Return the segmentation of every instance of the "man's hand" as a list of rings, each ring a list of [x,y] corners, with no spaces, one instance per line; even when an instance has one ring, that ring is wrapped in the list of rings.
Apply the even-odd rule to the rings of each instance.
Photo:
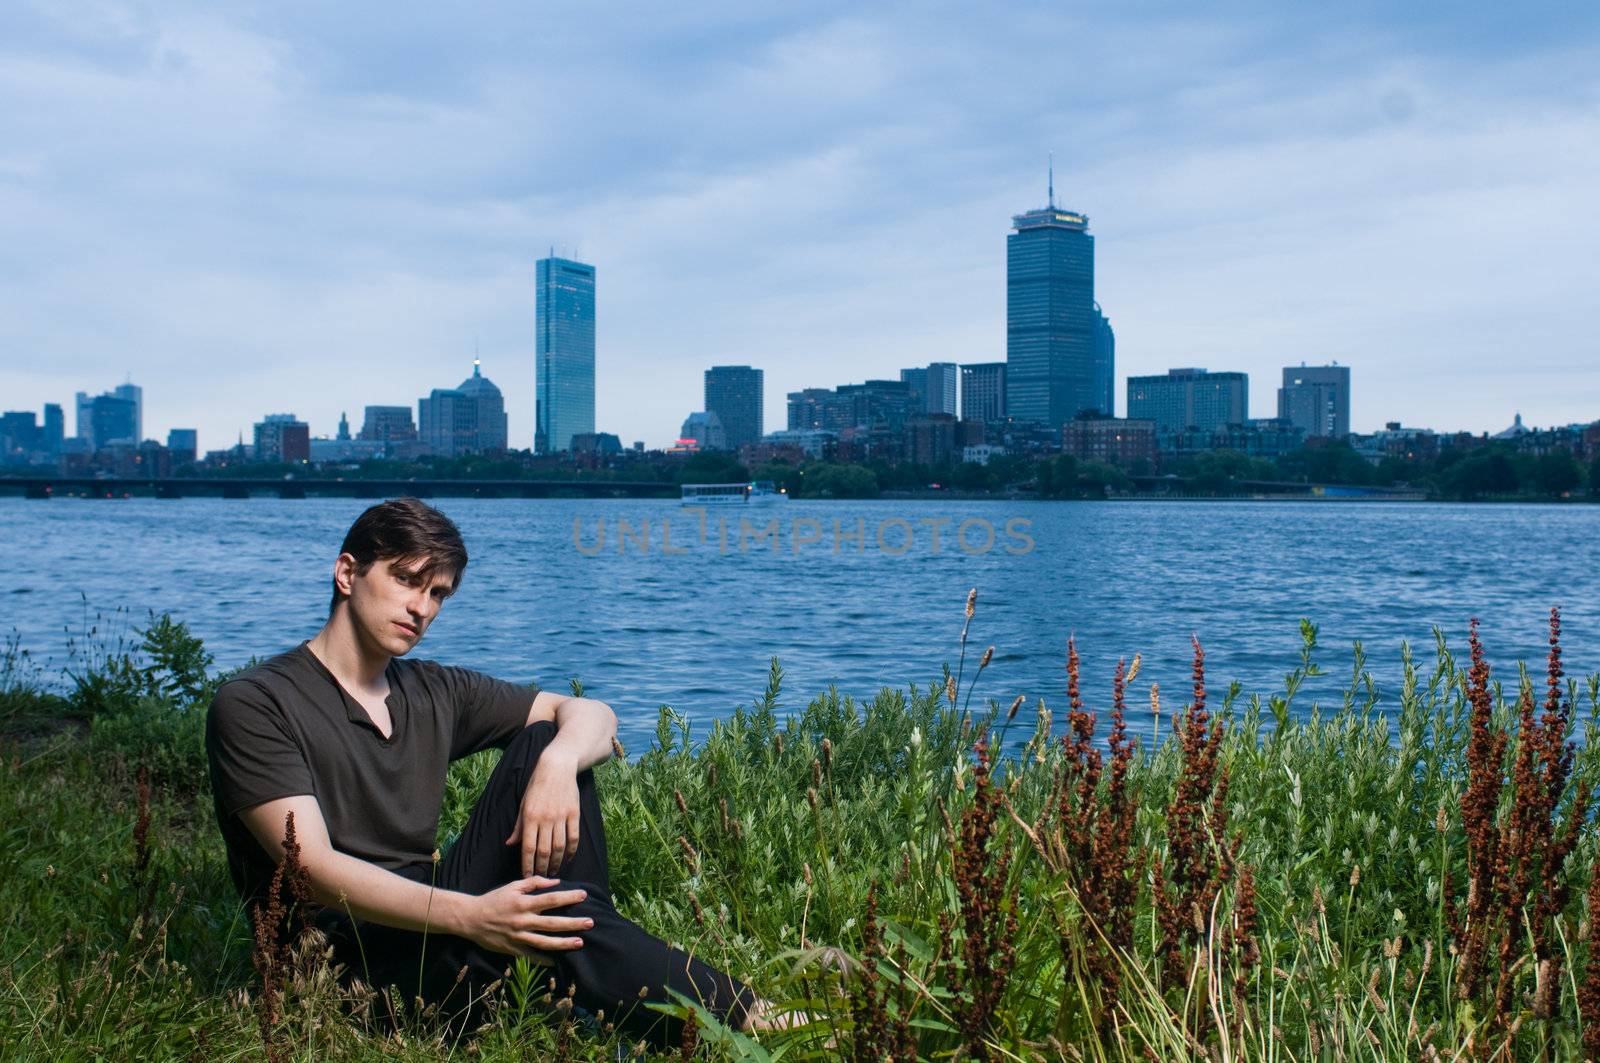
[[[562,890],[539,894],[529,892],[559,884],[556,880],[534,876],[515,881],[472,899],[472,909],[467,916],[462,934],[482,947],[501,954],[526,955],[533,951],[570,951],[583,947],[582,939],[572,935],[593,928],[593,919],[543,914],[551,909],[565,907],[583,901],[588,896],[583,889]]]
[[[521,846],[520,866],[523,875],[555,875],[563,864],[577,852],[580,834],[580,819],[576,767],[571,762],[552,755],[555,751],[552,745],[538,760],[523,798],[516,826],[505,844]]]

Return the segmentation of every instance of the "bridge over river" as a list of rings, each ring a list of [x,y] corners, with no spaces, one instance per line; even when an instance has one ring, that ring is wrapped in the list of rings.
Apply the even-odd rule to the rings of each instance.
[[[678,497],[679,487],[676,483],[625,481],[426,479],[260,478],[106,478],[59,476],[0,477],[0,494],[21,494],[37,499],[59,497],[119,498],[136,496],[165,498],[210,497],[241,499],[256,496],[295,499],[316,496],[383,498],[405,495],[423,497],[532,498],[564,497],[583,498],[619,498]]]

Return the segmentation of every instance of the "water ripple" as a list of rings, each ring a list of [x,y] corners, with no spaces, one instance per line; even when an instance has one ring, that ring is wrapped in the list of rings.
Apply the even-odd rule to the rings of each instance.
[[[1310,685],[1300,707],[1339,696],[1353,641],[1363,642],[1384,690],[1398,690],[1400,643],[1430,654],[1436,625],[1461,645],[1469,618],[1479,615],[1493,664],[1543,660],[1545,612],[1560,603],[1572,672],[1600,670],[1600,568],[1591,560],[1600,535],[1600,508],[1296,503],[790,503],[788,516],[819,519],[824,541],[801,550],[718,549],[714,523],[705,546],[676,504],[658,500],[439,500],[461,526],[473,557],[466,580],[429,632],[425,655],[514,678],[537,677],[558,690],[573,675],[617,706],[629,745],[648,739],[661,703],[709,720],[759,696],[773,654],[786,670],[784,703],[794,707],[833,684],[855,696],[937,680],[942,662],[955,663],[966,591],[981,591],[968,645],[968,675],[986,645],[997,649],[976,696],[1004,702],[1017,693],[1063,702],[1065,639],[1072,633],[1084,662],[1084,693],[1094,706],[1107,703],[1114,662],[1142,652],[1141,700],[1155,681],[1177,705],[1187,688],[1191,633],[1205,642],[1214,691],[1237,679],[1250,691],[1275,689],[1298,660],[1300,617],[1318,623],[1327,677]],[[0,545],[30,561],[10,575],[18,602],[6,622],[39,657],[64,659],[66,638],[123,605],[135,626],[153,609],[185,619],[226,668],[275,652],[315,633],[326,611],[330,562],[346,527],[367,503],[356,500],[31,500],[0,498]],[[1031,553],[964,554],[947,532],[935,554],[920,519],[1030,520]],[[922,529],[910,553],[895,557],[875,548],[872,528],[896,517]],[[617,519],[657,528],[650,553],[615,551]],[[570,538],[575,515],[590,542],[597,521],[608,523],[608,549],[596,558],[581,555]],[[832,548],[833,520],[867,526],[867,549]],[[661,555],[658,528],[667,519],[685,555]]]

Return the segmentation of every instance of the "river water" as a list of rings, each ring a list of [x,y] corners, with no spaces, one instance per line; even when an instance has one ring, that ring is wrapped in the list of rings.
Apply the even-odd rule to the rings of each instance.
[[[1392,706],[1403,639],[1431,662],[1435,625],[1464,650],[1468,620],[1478,615],[1491,659],[1505,678],[1519,658],[1542,670],[1547,610],[1561,605],[1569,672],[1600,671],[1600,507],[1296,502],[895,502],[791,501],[772,509],[699,514],[664,500],[440,500],[436,504],[459,523],[473,559],[464,580],[415,653],[558,689],[574,676],[618,710],[625,744],[641,749],[663,703],[691,716],[697,729],[760,695],[773,654],[787,671],[783,703],[791,709],[832,685],[857,697],[936,680],[943,662],[955,663],[967,590],[980,591],[969,640],[968,675],[986,645],[996,650],[977,697],[1043,696],[1062,715],[1066,637],[1076,635],[1090,703],[1104,707],[1116,658],[1144,654],[1138,701],[1158,681],[1173,708],[1187,688],[1191,633],[1204,643],[1214,691],[1237,679],[1247,692],[1275,690],[1298,659],[1302,616],[1320,625],[1320,661],[1332,674],[1311,689],[1326,702],[1349,673],[1352,641],[1361,640]],[[0,543],[9,562],[0,578],[1,625],[53,673],[69,665],[68,640],[95,626],[99,640],[142,624],[150,611],[170,611],[203,638],[222,667],[278,652],[315,633],[326,613],[332,563],[343,533],[367,502],[343,499],[0,500]]]

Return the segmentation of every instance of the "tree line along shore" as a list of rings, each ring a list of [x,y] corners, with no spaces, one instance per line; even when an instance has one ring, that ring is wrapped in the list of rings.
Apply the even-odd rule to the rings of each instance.
[[[767,480],[796,498],[933,497],[1073,499],[1176,497],[1319,497],[1312,488],[1330,485],[1372,495],[1448,501],[1600,501],[1600,455],[1586,463],[1564,448],[1540,454],[1490,440],[1472,448],[1447,448],[1428,458],[1385,457],[1375,465],[1344,442],[1305,448],[1271,459],[1216,449],[1156,464],[1143,460],[1122,465],[1064,454],[994,454],[984,463],[970,462],[936,465],[907,462],[782,459],[744,464],[728,452],[627,454],[582,462],[524,454],[327,463],[317,466],[248,462],[183,466],[158,477],[150,470],[125,469],[97,483],[92,475],[78,476],[84,494],[103,494],[126,480],[129,493],[160,492],[145,482],[159,480],[181,494],[186,484],[201,489],[212,481],[269,483],[282,494],[286,482],[306,488],[359,491],[362,482],[424,481],[453,494],[452,484],[477,484],[473,493],[517,495],[519,485],[538,485],[537,494],[561,496],[567,484],[577,496],[593,496],[600,485],[615,484],[633,494],[675,494],[679,484]],[[0,477],[0,491],[9,481],[47,481],[53,475],[38,469],[14,469]]]

